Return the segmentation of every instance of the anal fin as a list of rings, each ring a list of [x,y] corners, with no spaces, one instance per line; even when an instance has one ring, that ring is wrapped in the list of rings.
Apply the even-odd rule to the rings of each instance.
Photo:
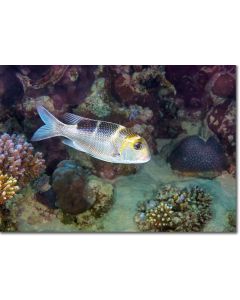
[[[62,143],[68,146],[80,151],[85,152],[85,149],[78,144],[77,144],[73,141],[69,139],[65,138],[63,140],[62,138]]]

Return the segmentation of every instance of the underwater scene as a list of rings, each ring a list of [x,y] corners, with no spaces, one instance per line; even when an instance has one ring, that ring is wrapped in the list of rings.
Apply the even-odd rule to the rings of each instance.
[[[175,232],[236,232],[236,211],[237,205],[236,182],[236,66],[228,65],[108,65],[104,66],[82,65],[67,66],[63,65],[44,66],[36,65],[0,66],[0,232],[97,232],[101,233],[124,232],[144,233]]]

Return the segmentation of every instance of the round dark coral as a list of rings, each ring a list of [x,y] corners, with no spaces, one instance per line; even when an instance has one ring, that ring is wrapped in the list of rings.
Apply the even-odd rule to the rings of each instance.
[[[62,209],[63,212],[73,214],[77,214],[85,211],[93,205],[95,199],[89,199],[86,189],[86,180],[83,169],[79,166],[73,161],[66,160],[59,163],[57,168],[54,172],[52,178],[52,187],[55,194],[56,194],[57,206]]]
[[[190,136],[182,140],[176,147],[170,155],[167,162],[170,162],[172,169],[182,172],[207,172],[211,171],[216,172],[220,172],[227,169],[228,163],[222,147],[215,137],[211,137],[206,141],[200,137],[196,135]]]

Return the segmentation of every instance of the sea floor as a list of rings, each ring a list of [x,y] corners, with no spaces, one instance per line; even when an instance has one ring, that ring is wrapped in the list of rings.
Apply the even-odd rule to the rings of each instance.
[[[191,185],[199,185],[207,191],[213,197],[212,208],[213,218],[204,228],[203,232],[225,232],[229,231],[228,214],[236,211],[236,181],[231,175],[225,174],[215,179],[208,179],[184,177],[174,174],[168,164],[158,156],[154,156],[150,162],[142,166],[140,170],[137,174],[119,178],[115,184],[114,203],[109,212],[96,222],[93,227],[88,228],[89,231],[97,231],[100,227],[100,231],[109,232],[137,232],[139,231],[135,223],[134,218],[136,211],[137,203],[151,198],[157,190],[160,185],[169,184],[173,184],[180,187]]]
[[[149,163],[140,166],[137,174],[120,177],[114,182],[114,199],[112,207],[101,218],[93,219],[89,226],[84,226],[84,228],[80,228],[79,224],[73,223],[63,224],[57,217],[44,210],[44,205],[35,201],[34,196],[34,191],[30,189],[24,193],[26,195],[16,197],[11,204],[17,208],[15,216],[17,224],[17,231],[24,232],[139,232],[134,219],[137,208],[137,203],[153,198],[155,194],[161,185],[172,184],[181,187],[185,187],[195,185],[199,185],[208,193],[212,196],[212,219],[203,227],[203,232],[232,232],[236,230],[234,226],[230,226],[230,220],[234,223],[236,219],[236,180],[229,174],[224,174],[214,179],[209,179],[186,177],[180,176],[174,173],[164,159],[158,155],[153,157]]]

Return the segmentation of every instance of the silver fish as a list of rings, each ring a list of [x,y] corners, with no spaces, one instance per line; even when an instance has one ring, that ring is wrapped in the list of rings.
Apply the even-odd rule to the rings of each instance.
[[[151,158],[149,148],[144,138],[141,137],[125,127],[114,123],[90,119],[75,115],[67,112],[63,117],[64,123],[56,118],[42,106],[38,106],[37,110],[45,125],[39,128],[34,134],[31,141],[39,141],[53,137],[60,136],[64,138],[61,142],[73,148],[86,153],[96,158],[107,162],[129,164],[136,164],[148,162]]]

